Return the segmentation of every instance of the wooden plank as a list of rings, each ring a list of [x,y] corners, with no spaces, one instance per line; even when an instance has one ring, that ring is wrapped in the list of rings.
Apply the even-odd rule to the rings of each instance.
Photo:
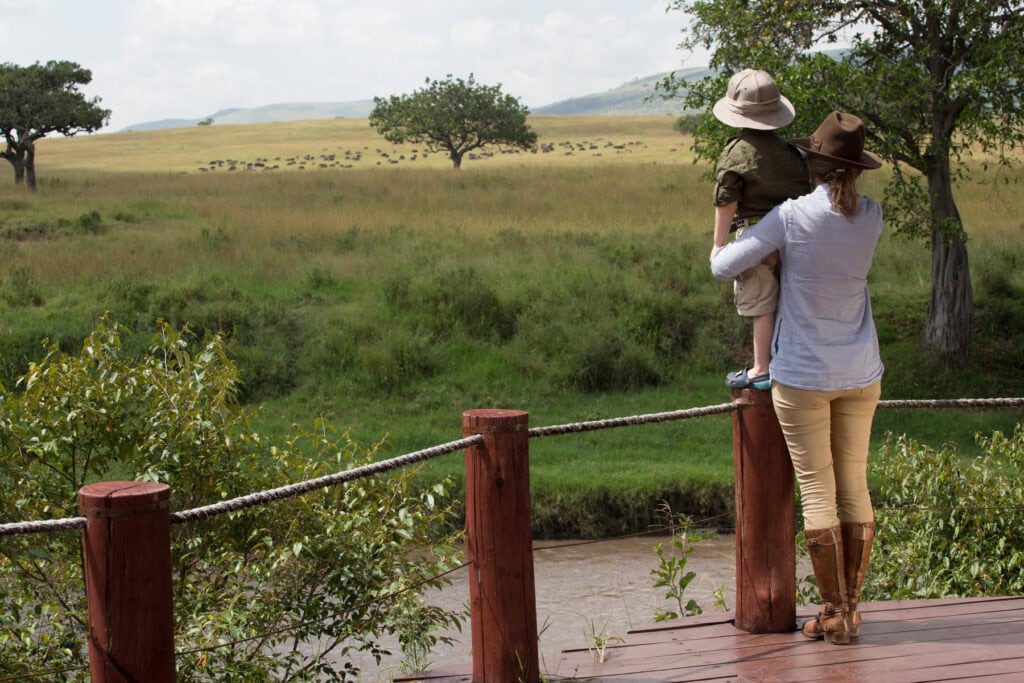
[[[587,649],[565,650],[545,672],[547,680],[642,681],[744,681],[762,683],[790,683],[825,680],[835,683],[869,680],[873,683],[922,683],[926,681],[974,681],[989,683],[1008,681],[1024,683],[1024,597],[984,598],[865,603],[861,606],[865,616],[861,637],[850,646],[830,646],[804,638],[800,633],[752,634],[739,630],[730,623],[730,615],[707,615],[644,627],[628,633],[624,644],[609,647],[606,662],[597,665]],[[429,677],[396,679],[429,683],[469,683],[468,668],[435,673]],[[816,611],[810,606],[800,609],[808,616]]]
[[[1006,674],[1024,671],[1024,661],[1020,657],[1006,658],[1008,650],[1020,654],[1020,635],[1014,634],[1012,642],[993,647],[982,647],[977,644],[950,649],[947,644],[934,644],[928,651],[914,656],[896,655],[875,659],[881,652],[875,648],[836,647],[820,648],[818,653],[790,657],[781,656],[716,663],[707,661],[682,667],[659,668],[654,665],[628,671],[578,670],[576,676],[598,680],[693,681],[702,681],[710,678],[743,677],[763,683],[794,683],[825,680],[835,683],[862,681],[880,681],[882,677],[891,678],[892,683],[910,683],[917,681],[942,680],[939,676],[951,666],[958,666],[960,675],[986,675],[994,673]]]
[[[1008,676],[1024,673],[1024,656],[998,657],[994,654],[1009,647],[990,649],[964,645],[953,649],[939,650],[913,656],[891,656],[875,659],[877,652],[867,651],[858,659],[830,665],[759,668],[753,666],[741,672],[740,676],[764,683],[800,683],[825,679],[830,681],[870,681],[874,683],[921,683],[929,681],[959,680],[967,676],[999,676],[1002,681]],[[1018,650],[1018,642],[1005,644]]]
[[[679,680],[698,680],[710,671],[723,675],[738,675],[746,673],[739,665],[745,662],[759,670],[789,669],[807,667],[811,669],[857,661],[869,651],[871,657],[904,659],[922,652],[939,655],[955,652],[952,662],[970,660],[975,652],[986,651],[986,656],[995,659],[1011,656],[1004,648],[994,648],[995,644],[1008,640],[1011,645],[1019,646],[1024,638],[1024,623],[1014,615],[1007,614],[992,621],[966,623],[950,628],[928,623],[918,625],[917,631],[896,632],[900,640],[894,643],[891,635],[882,635],[876,643],[869,643],[869,638],[861,637],[859,646],[827,647],[820,642],[806,639],[799,635],[742,635],[694,644],[668,643],[610,649],[604,664],[596,665],[582,657],[572,658],[564,657],[559,664],[559,670],[573,669],[580,676],[606,677],[666,674]],[[965,641],[967,645],[957,646],[957,640]],[[708,645],[717,649],[704,650]]]
[[[821,642],[809,640],[798,634],[785,634],[781,636],[746,634],[733,628],[730,634],[721,633],[721,627],[715,627],[718,634],[715,639],[669,639],[656,642],[629,643],[609,647],[607,661],[624,664],[635,661],[650,664],[657,660],[686,657],[690,658],[721,657],[723,661],[729,657],[750,656],[765,648],[778,647],[780,643],[787,643],[795,647],[802,645],[815,649],[820,648]],[[967,620],[953,621],[937,619],[864,623],[860,643],[891,645],[899,642],[944,641],[961,634],[966,637],[978,632],[993,634],[1024,632],[1024,614],[1019,611],[1006,611],[978,617],[974,615]],[[564,652],[561,662],[586,665],[590,659],[589,651],[581,649]]]

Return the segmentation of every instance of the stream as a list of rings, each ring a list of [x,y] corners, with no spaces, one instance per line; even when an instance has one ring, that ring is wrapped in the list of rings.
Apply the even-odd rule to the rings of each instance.
[[[676,610],[675,603],[664,598],[665,588],[653,588],[654,577],[650,572],[659,565],[653,544],[660,541],[668,553],[672,549],[668,537],[633,537],[596,542],[540,541],[534,543],[534,572],[542,670],[556,664],[558,653],[563,649],[587,647],[591,635],[624,636],[630,629],[655,622],[655,611]],[[715,591],[723,587],[728,611],[734,608],[735,584],[735,535],[715,535],[695,543],[685,568],[697,574],[685,591],[684,601],[694,598],[707,614],[724,608],[715,606]],[[453,646],[439,646],[428,657],[430,669],[471,662],[471,637],[468,616],[461,632],[447,633],[459,641]],[[430,591],[425,595],[429,602],[453,611],[464,611],[469,600],[468,569],[464,568],[451,575],[452,583],[440,591]],[[395,642],[387,642],[396,654],[376,665],[370,656],[361,661],[362,681],[385,683],[400,674],[401,655]]]

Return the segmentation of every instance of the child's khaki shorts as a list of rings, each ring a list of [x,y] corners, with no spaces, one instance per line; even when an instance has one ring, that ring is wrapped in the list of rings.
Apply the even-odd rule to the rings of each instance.
[[[734,294],[736,310],[740,316],[755,317],[772,314],[776,311],[779,293],[778,266],[778,252],[774,252],[761,263],[741,273],[734,282]]]

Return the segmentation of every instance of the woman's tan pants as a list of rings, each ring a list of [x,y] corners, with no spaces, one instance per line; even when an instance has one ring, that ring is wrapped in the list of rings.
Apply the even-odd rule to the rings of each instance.
[[[880,381],[863,388],[831,391],[820,391],[799,389],[773,382],[772,391],[774,407],[788,447],[801,493],[805,529],[826,529],[843,523],[870,522],[874,519],[867,481],[867,460],[873,416],[880,396],[881,386]]]

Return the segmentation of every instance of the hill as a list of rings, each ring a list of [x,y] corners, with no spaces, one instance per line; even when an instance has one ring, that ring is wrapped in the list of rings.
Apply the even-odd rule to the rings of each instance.
[[[303,120],[342,118],[367,118],[373,108],[373,99],[339,102],[303,103],[281,103],[252,108],[234,108],[221,110],[206,117],[191,119],[174,118],[134,124],[125,128],[125,132],[191,127],[208,118],[218,125],[264,123]],[[568,99],[539,107],[531,107],[531,113],[539,115],[613,115],[626,116],[649,115],[677,115],[682,113],[678,101],[667,101],[653,96],[656,83],[668,76],[667,72],[645,77],[639,77],[607,91]],[[701,78],[711,73],[705,66],[677,71],[677,76],[687,80]]]
[[[267,123],[300,120],[344,118],[367,118],[373,107],[373,100],[359,100],[344,102],[295,103],[280,103],[251,108],[233,108],[221,110],[206,117],[194,119],[170,119],[134,124],[125,128],[123,132],[155,130],[196,126],[202,120],[208,118],[218,125]]]
[[[540,115],[661,115],[678,115],[682,113],[679,100],[665,100],[654,95],[656,84],[670,74],[670,71],[656,75],[634,79],[608,91],[565,100],[533,109],[532,113]],[[704,67],[676,71],[677,78],[692,80],[702,78],[711,74],[710,70]]]

